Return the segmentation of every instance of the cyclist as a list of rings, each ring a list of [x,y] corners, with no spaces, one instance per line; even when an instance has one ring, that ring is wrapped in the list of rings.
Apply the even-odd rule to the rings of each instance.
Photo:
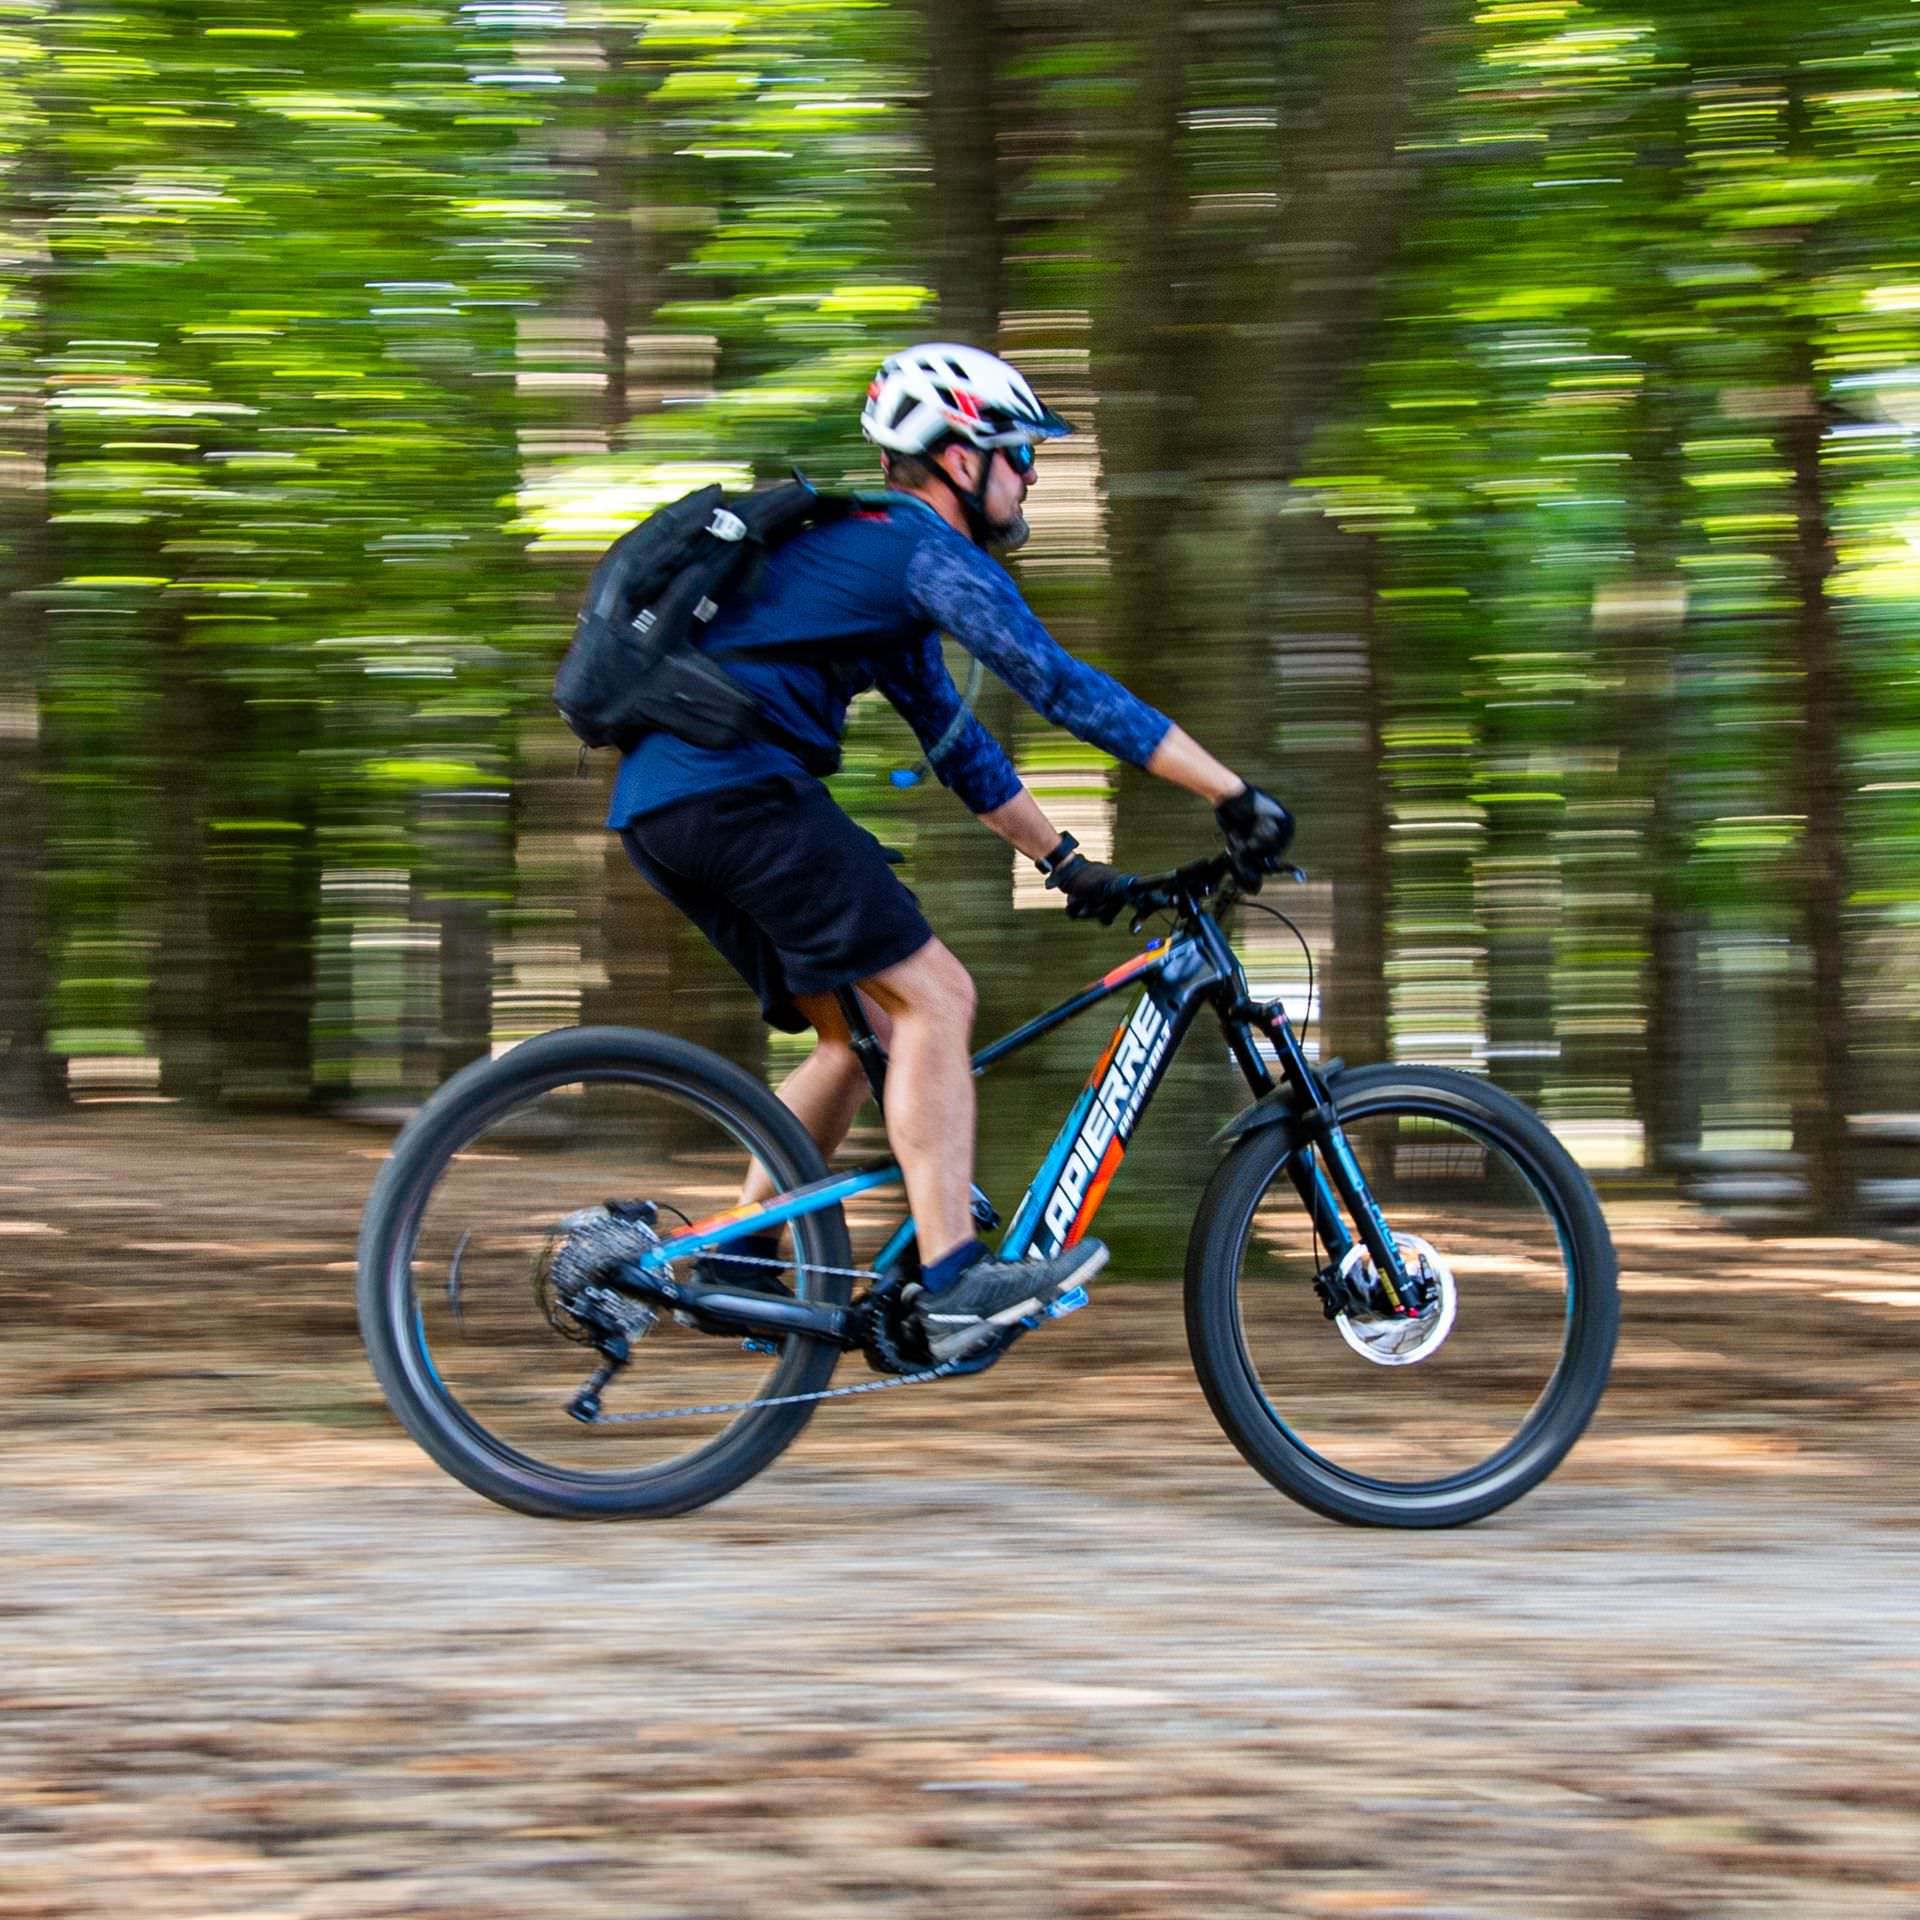
[[[723,608],[707,640],[786,738],[834,753],[854,694],[875,687],[907,719],[936,774],[990,829],[1032,859],[1073,916],[1110,920],[1123,908],[1126,876],[1087,858],[1048,819],[999,746],[962,703],[939,650],[944,630],[1057,726],[1212,803],[1231,850],[1272,869],[1291,830],[1286,811],[1110,677],[1074,659],[1049,635],[988,549],[1023,545],[1036,444],[1072,431],[1008,362],[969,346],[925,343],[888,357],[869,387],[861,427],[879,450],[887,490],[862,497],[854,514],[801,533],[772,552],[756,592]],[[1099,1271],[1108,1257],[1102,1243],[1086,1239],[1050,1258],[1001,1262],[972,1232],[974,1093],[968,1053],[975,992],[965,968],[935,935],[874,838],[854,822],[792,752],[765,740],[714,750],[654,731],[623,757],[608,818],[641,875],[694,921],[759,996],[766,1021],[786,1032],[816,1031],[819,1043],[778,1092],[827,1155],[841,1143],[869,1092],[834,991],[857,986],[889,1053],[884,1120],[915,1219],[924,1288],[913,1305],[935,1358],[955,1357]],[[707,1276],[763,1288],[778,1232],[706,1261]],[[767,1198],[773,1188],[757,1167],[743,1198]]]

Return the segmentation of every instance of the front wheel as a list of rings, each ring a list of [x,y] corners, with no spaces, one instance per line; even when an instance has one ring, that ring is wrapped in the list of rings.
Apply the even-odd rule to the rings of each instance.
[[[1250,1465],[1311,1510],[1348,1523],[1420,1528],[1465,1524],[1509,1505],[1553,1471],[1584,1430],[1606,1385],[1619,1321],[1615,1255],[1592,1187],[1547,1127],[1521,1103],[1474,1077],[1439,1069],[1383,1065],[1341,1074],[1331,1090],[1340,1124],[1364,1179],[1409,1260],[1423,1258],[1444,1289],[1423,1327],[1353,1315],[1331,1322],[1315,1284],[1330,1264],[1286,1169],[1296,1147],[1283,1124],[1248,1134],[1221,1165],[1205,1194],[1190,1242],[1186,1278],[1186,1327],[1197,1374],[1216,1417]]]

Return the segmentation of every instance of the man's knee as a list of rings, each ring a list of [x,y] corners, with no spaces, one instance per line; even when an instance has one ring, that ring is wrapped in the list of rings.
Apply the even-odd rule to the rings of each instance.
[[[970,975],[957,957],[936,938],[930,941],[909,958],[863,984],[866,990],[896,1018],[940,1018],[970,1029],[977,1004],[977,993]]]
[[[818,1063],[818,1071],[831,1074],[837,1081],[849,1084],[863,1080],[864,1072],[849,1039],[822,1035],[816,1045],[813,1057]]]

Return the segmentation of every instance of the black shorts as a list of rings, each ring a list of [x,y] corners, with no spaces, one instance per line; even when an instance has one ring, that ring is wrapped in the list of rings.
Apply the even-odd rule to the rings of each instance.
[[[802,1032],[808,1026],[793,998],[856,984],[908,958],[934,937],[913,896],[893,873],[879,842],[841,809],[818,780],[796,773],[702,795],[638,818],[620,834],[629,857],[646,880],[694,922],[760,998],[764,1019],[784,1032]]]

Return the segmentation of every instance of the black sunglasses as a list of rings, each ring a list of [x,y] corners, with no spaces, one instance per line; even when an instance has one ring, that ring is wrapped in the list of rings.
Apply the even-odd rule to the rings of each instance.
[[[1035,455],[1032,443],[1023,442],[997,449],[1003,454],[1014,473],[1023,476],[1032,471],[1035,463]]]

